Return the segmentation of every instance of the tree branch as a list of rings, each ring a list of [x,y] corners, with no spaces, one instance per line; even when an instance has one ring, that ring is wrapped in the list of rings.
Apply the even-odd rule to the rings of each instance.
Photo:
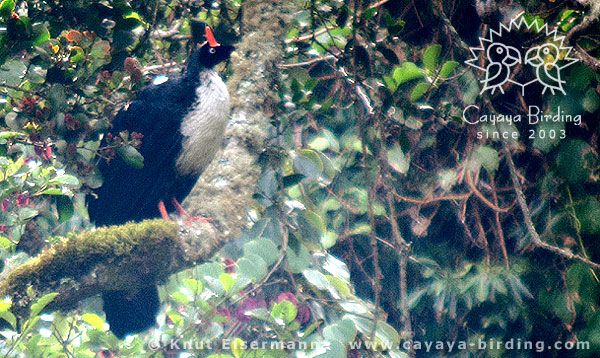
[[[521,187],[518,174],[508,147],[509,146],[505,145],[503,147],[509,167],[511,179],[513,183],[517,197],[517,201],[519,205],[524,218],[524,221],[531,238],[534,247],[544,249],[566,258],[576,260],[586,264],[595,269],[600,269],[600,264],[594,262],[586,258],[561,248],[554,246],[542,241],[536,230],[531,217],[531,213],[527,205],[526,199]]]

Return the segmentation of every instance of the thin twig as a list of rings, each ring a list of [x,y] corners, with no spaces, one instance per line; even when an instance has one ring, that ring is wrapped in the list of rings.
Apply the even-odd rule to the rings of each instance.
[[[504,145],[503,148],[510,171],[510,176],[514,186],[517,197],[517,201],[521,210],[527,230],[531,237],[532,242],[535,247],[544,249],[566,258],[576,260],[586,264],[596,269],[600,269],[600,264],[594,262],[588,259],[561,248],[554,246],[542,241],[535,227],[531,218],[531,213],[527,205],[527,203],[519,181],[519,176],[514,163],[509,149],[507,145]]]
[[[500,212],[494,210],[494,218],[496,229],[497,236],[502,255],[504,265],[506,269],[509,269],[508,257],[504,235],[500,219]],[[498,206],[498,199],[494,179],[491,174],[488,173],[489,178],[492,189],[492,197],[494,201],[495,206]]]
[[[23,92],[32,95],[37,95],[37,93],[33,91],[22,88],[4,83],[2,84],[0,84],[0,88],[4,87],[10,89],[17,91]]]
[[[472,191],[474,195],[478,197],[484,204],[496,212],[508,212],[512,208],[513,204],[505,208],[500,207],[489,201],[476,187],[473,182],[470,170],[465,171],[466,182],[469,187]]]
[[[598,19],[594,17],[588,16],[583,19],[583,21],[569,30],[565,37],[566,42],[572,45],[578,58],[588,67],[594,71],[600,71],[600,61],[587,53],[584,49],[579,46],[576,42],[579,37],[584,34],[596,23]]]

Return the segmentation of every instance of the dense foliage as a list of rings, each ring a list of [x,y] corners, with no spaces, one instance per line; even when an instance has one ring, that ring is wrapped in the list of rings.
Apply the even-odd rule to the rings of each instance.
[[[168,357],[212,354],[238,358],[253,354],[269,356],[442,356],[455,357],[596,356],[600,350],[599,266],[600,211],[597,150],[599,93],[597,17],[600,11],[592,2],[527,0],[506,5],[501,1],[438,0],[430,2],[302,0],[281,44],[286,54],[276,89],[279,102],[270,108],[275,135],[264,152],[253,207],[248,209],[253,225],[236,244],[225,248],[219,259],[175,275],[160,289],[163,303],[158,329],[120,341],[107,330],[97,302],[86,302],[75,312],[41,314],[53,292],[38,300],[27,317],[14,317],[9,300],[0,303],[0,317],[4,319],[1,356]],[[114,111],[155,75],[179,71],[196,36],[192,19],[203,20],[231,36],[243,27],[239,20],[245,1],[85,1],[1,0],[0,5],[0,223],[3,264],[6,272],[40,250],[67,233],[89,228],[84,195],[103,184],[94,164],[120,154],[134,166],[144,163],[136,148],[143,139],[134,133],[114,133],[110,146],[100,147],[101,136],[109,130]],[[466,64],[484,36],[522,12],[527,26],[504,35],[527,49],[548,42],[543,25],[565,36],[582,60],[564,68],[564,96],[535,83],[524,90],[511,84],[496,93],[482,92],[482,73]],[[532,105],[545,113],[579,115],[582,123],[482,121],[473,126],[463,119],[466,106],[477,105],[477,117],[490,113],[525,114]],[[562,48],[560,54],[544,56],[544,65],[576,55]],[[254,349],[252,342],[286,342],[280,349]],[[504,342],[532,341],[532,349],[511,349]],[[516,73],[515,82],[534,74],[525,65]],[[510,133],[511,140],[498,139],[493,133]],[[439,345],[435,342],[455,342],[454,348]]]

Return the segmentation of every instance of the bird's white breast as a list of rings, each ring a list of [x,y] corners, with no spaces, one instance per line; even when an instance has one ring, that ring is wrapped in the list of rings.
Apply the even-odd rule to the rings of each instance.
[[[194,174],[199,174],[208,166],[221,144],[230,111],[229,96],[226,86],[218,74],[212,70],[205,70],[200,73],[200,85],[196,90],[196,101],[188,113],[184,118],[181,125],[181,132],[183,136],[182,149],[176,163],[176,168],[181,175]]]

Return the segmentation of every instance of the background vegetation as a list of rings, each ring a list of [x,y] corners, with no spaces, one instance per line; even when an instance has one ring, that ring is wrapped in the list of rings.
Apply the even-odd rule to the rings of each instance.
[[[297,355],[341,357],[379,356],[502,357],[594,357],[600,352],[599,278],[600,193],[597,150],[599,90],[598,7],[592,1],[524,0],[520,2],[456,0],[413,1],[313,0],[296,2],[298,9],[280,43],[287,56],[277,67],[273,103],[258,103],[272,120],[272,137],[263,148],[254,205],[248,209],[249,228],[216,259],[175,275],[160,288],[163,305],[156,329],[120,341],[107,330],[98,300],[88,300],[72,312],[41,312],[55,294],[50,293],[33,304],[28,316],[17,317],[8,298],[0,303],[2,357],[103,357],[276,356]],[[178,74],[197,35],[192,18],[210,23],[221,42],[232,43],[244,35],[241,15],[247,3],[240,0],[210,1],[180,0],[27,1],[1,0],[0,5],[0,231],[3,275],[64,235],[89,228],[84,195],[103,184],[95,163],[118,154],[135,164],[142,160],[135,149],[140,139],[121,132],[109,147],[98,147],[116,109],[157,74]],[[564,34],[580,61],[565,70],[565,96],[529,90],[526,95],[512,85],[502,94],[480,94],[482,75],[463,63],[471,57],[468,46],[478,46],[478,38],[522,11],[529,23],[546,24]],[[498,129],[490,124],[468,125],[462,120],[463,109],[474,103],[485,113],[523,113],[532,104],[551,114],[558,109],[583,116],[582,124],[516,122],[511,128],[520,134],[516,141],[477,139],[476,132],[492,133]],[[496,349],[477,349],[480,342],[511,341],[590,343],[587,349]],[[242,341],[316,342],[316,348],[275,350],[244,347]],[[516,43],[543,44],[547,37],[532,30],[509,34]],[[428,351],[417,342],[466,341],[465,350],[435,347]],[[169,345],[170,339],[196,343],[191,346]],[[205,344],[230,339],[230,347]],[[224,77],[235,74],[235,68],[224,67]],[[565,132],[564,138],[539,133]],[[356,347],[355,341],[373,345]]]

